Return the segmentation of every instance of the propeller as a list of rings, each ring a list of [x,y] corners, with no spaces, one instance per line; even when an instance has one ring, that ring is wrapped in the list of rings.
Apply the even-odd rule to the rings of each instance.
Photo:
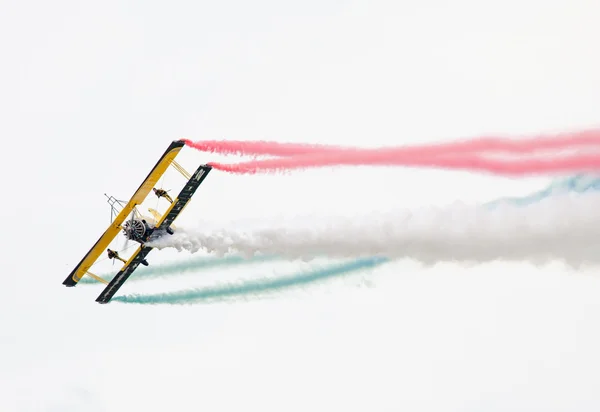
[[[117,249],[118,253],[128,249],[130,246],[130,240],[125,231],[125,229],[123,229],[123,233],[125,240],[125,241],[122,247],[118,248]],[[131,228],[133,224],[136,214],[136,209],[134,208],[131,214],[131,217],[124,223],[123,227],[127,227],[128,223]],[[113,259],[113,266],[114,264],[114,260],[116,259]]]
[[[125,237],[125,242],[123,251],[129,247],[129,242],[130,240],[126,233],[124,233]],[[131,216],[129,220],[129,224],[132,226],[135,215],[134,210],[135,212],[135,208],[134,208],[131,214]]]

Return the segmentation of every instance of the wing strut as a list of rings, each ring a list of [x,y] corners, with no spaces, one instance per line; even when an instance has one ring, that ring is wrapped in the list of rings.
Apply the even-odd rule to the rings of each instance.
[[[171,165],[185,177],[185,178],[189,180],[191,177],[191,175],[180,165],[174,160],[173,160]]]

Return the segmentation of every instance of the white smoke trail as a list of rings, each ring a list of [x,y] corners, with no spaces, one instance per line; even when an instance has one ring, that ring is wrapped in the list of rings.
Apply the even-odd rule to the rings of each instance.
[[[460,261],[466,263],[482,263],[496,260],[525,261],[540,264],[559,259],[572,266],[600,264],[600,193],[592,192],[582,194],[568,193],[547,198],[526,207],[502,204],[492,209],[482,206],[471,206],[459,204],[444,208],[424,208],[414,211],[406,210],[349,218],[305,218],[301,221],[265,222],[269,226],[241,229],[235,224],[215,230],[187,230],[158,240],[151,245],[158,248],[168,247],[193,252],[201,250],[223,254],[231,252],[252,255],[256,253],[274,254],[291,258],[308,258],[325,255],[336,258],[374,256],[385,256],[393,259],[406,258],[429,264],[447,261]]]

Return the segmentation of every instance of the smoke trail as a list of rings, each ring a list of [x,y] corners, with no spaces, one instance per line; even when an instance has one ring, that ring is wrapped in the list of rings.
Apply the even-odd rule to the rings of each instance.
[[[186,145],[201,151],[222,154],[252,155],[253,156],[265,155],[282,156],[287,156],[318,153],[326,151],[337,151],[348,150],[351,148],[315,144],[289,143],[283,143],[264,141],[218,141],[212,140],[195,142],[184,139]]]
[[[314,219],[310,225],[294,226],[290,224],[245,231],[234,226],[213,232],[197,231],[181,232],[167,238],[157,240],[152,246],[159,248],[172,247],[191,251],[262,253],[295,258],[308,258],[321,255],[337,258],[372,256],[384,256],[395,259],[408,258],[427,264],[451,261],[482,263],[497,260],[526,261],[537,263],[559,260],[576,267],[585,264],[600,264],[600,193],[568,194],[550,197],[525,207],[509,204],[499,204],[494,207],[457,205],[447,208],[433,208],[349,218]]]
[[[229,256],[221,258],[204,257],[200,258],[177,261],[148,266],[139,266],[132,277],[128,278],[128,282],[152,279],[170,276],[175,276],[194,271],[194,272],[205,269],[234,266],[243,264],[260,263],[278,259],[276,256],[264,256],[259,255],[250,257],[234,256]],[[96,280],[84,276],[79,283],[82,284],[98,284]],[[108,273],[104,274],[98,275],[108,281],[112,280],[116,273]]]
[[[553,135],[542,135],[518,140],[498,137],[482,137],[466,140],[446,143],[388,148],[370,149],[374,150],[394,150],[399,155],[439,156],[441,155],[472,154],[487,152],[522,153],[529,153],[546,150],[565,150],[579,148],[596,149],[600,148],[600,130],[585,130],[576,132]],[[314,144],[284,143],[265,141],[221,141],[211,140],[195,142],[185,139],[186,145],[201,151],[223,154],[287,156],[308,155],[326,152],[359,151],[365,151],[369,149]]]
[[[304,272],[275,279],[248,281],[242,283],[216,287],[178,291],[174,292],[146,295],[134,295],[116,296],[111,300],[115,302],[146,304],[188,304],[206,301],[221,300],[235,296],[242,296],[259,293],[271,292],[316,282],[361,270],[378,266],[388,261],[385,257],[370,257],[348,263],[344,263],[309,272]]]
[[[584,174],[558,180],[551,184],[547,188],[524,197],[501,198],[484,205],[491,208],[496,207],[501,204],[511,204],[519,206],[524,206],[532,204],[554,195],[563,195],[570,192],[575,193],[584,193],[592,191],[600,191],[600,176],[596,175],[582,175]]]
[[[262,292],[277,291],[303,284],[315,282],[336,276],[342,276],[364,268],[379,266],[389,260],[384,257],[371,257],[364,259],[359,259],[353,262],[328,267],[308,273],[304,272],[290,276],[276,279],[249,281],[239,284],[208,288],[185,290],[154,295],[131,295],[114,297],[113,300],[127,303],[150,304],[189,304],[198,302],[223,299],[234,296],[241,296],[254,294]],[[564,194],[568,192],[583,193],[600,189],[600,177],[580,175],[553,182],[548,188],[526,197],[518,198],[507,198],[485,205],[489,211],[489,206],[496,206],[509,203],[515,206],[522,206],[532,203],[541,201],[553,195]]]
[[[324,167],[329,166],[392,166],[425,167],[471,171],[488,172],[493,174],[514,176],[547,174],[548,173],[566,173],[591,172],[600,170],[600,154],[580,155],[549,159],[535,159],[503,160],[487,158],[481,156],[423,157],[415,155],[398,154],[396,150],[382,151],[365,150],[365,151],[322,153],[311,155],[305,155],[245,162],[233,164],[209,163],[216,169],[233,173],[248,174],[263,172]]]

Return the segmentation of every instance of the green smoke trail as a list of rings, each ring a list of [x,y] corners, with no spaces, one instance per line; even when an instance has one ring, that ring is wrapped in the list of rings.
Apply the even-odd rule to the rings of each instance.
[[[544,189],[526,196],[520,197],[501,198],[488,203],[484,205],[493,208],[502,204],[511,204],[519,206],[525,206],[539,202],[553,195],[568,193],[583,193],[591,191],[600,191],[600,177],[596,175],[579,174],[562,179],[557,179]]]
[[[128,280],[128,282],[182,274],[188,272],[214,268],[254,263],[261,263],[277,259],[277,256],[255,256],[246,258],[239,256],[230,256],[221,258],[208,257],[195,258],[181,261],[169,262],[161,264],[153,265],[147,267],[143,266],[139,266],[134,273]],[[98,282],[90,277],[84,276],[79,283],[88,284],[97,284]],[[110,282],[116,274],[98,274],[98,275]]]
[[[368,257],[308,272],[303,272],[275,279],[248,281],[238,284],[233,284],[217,287],[194,289],[147,295],[134,295],[117,296],[113,298],[112,302],[144,304],[189,304],[212,300],[222,300],[235,296],[246,296],[257,293],[276,291],[340,276],[363,269],[375,267],[389,261],[386,257]]]

